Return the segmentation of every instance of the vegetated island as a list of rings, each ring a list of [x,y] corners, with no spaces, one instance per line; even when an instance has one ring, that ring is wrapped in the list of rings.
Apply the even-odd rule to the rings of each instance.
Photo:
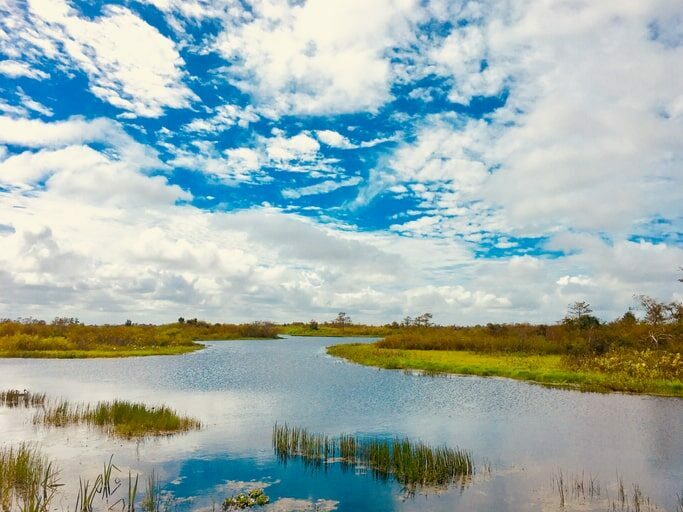
[[[242,324],[211,323],[195,319],[180,318],[175,323],[159,325],[135,324],[129,321],[122,325],[87,325],[74,318],[57,318],[50,322],[29,318],[15,320],[0,320],[0,357],[29,358],[94,358],[184,354],[204,347],[196,341],[247,339],[272,339],[278,336],[278,327],[268,322],[257,322]]]
[[[603,323],[593,315],[589,304],[581,301],[571,305],[567,316],[556,325],[492,324],[465,327],[432,325],[430,313],[392,325],[394,331],[375,343],[333,345],[327,348],[329,354],[361,364],[389,369],[419,370],[426,372],[505,377],[548,385],[603,392],[616,391],[678,397],[683,396],[683,303],[662,303],[645,295],[637,298],[645,314],[640,320],[630,310],[614,321]]]

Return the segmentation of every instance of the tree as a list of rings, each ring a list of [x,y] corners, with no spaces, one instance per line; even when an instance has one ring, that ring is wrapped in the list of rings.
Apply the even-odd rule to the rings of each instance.
[[[593,312],[590,304],[584,301],[578,301],[569,305],[568,318],[573,319],[580,319],[584,316],[588,315]]]
[[[668,309],[666,304],[646,295],[635,296],[645,314],[645,322],[654,326],[664,323],[667,318]]]
[[[587,329],[593,327],[599,326],[600,322],[598,318],[590,314],[592,311],[590,304],[584,301],[578,301],[569,305],[568,313],[564,320],[564,323],[578,327],[580,329]]]
[[[308,325],[308,327],[312,330],[317,330],[319,329],[319,325],[317,321],[315,320],[311,320]]]
[[[421,327],[428,327],[433,324],[431,322],[433,316],[432,314],[427,312],[428,313],[423,313],[423,314],[416,317],[414,321],[414,325]]]
[[[184,324],[185,322],[184,316],[183,318],[182,316],[178,318],[178,323],[180,324]]]
[[[413,325],[413,320],[410,316],[406,316],[403,320],[401,324],[404,327],[409,327]]]
[[[343,327],[343,326],[352,324],[351,323],[351,318],[344,312],[339,312],[333,323],[335,325]]]

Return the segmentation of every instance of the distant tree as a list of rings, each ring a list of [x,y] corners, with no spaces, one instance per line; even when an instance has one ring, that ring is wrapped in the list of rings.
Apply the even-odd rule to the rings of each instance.
[[[336,318],[333,320],[333,324],[342,327],[346,325],[350,325],[352,323],[351,318],[345,313],[347,312],[339,312]]]
[[[129,319],[128,318],[125,322],[125,325],[128,326],[132,326],[133,324],[131,320]]]
[[[308,325],[309,329],[314,330],[318,330],[319,328],[319,323],[315,320],[311,320]]]
[[[184,316],[183,318],[182,316],[178,318],[178,323],[180,324],[184,324],[185,322]]]
[[[413,320],[410,316],[406,316],[403,320],[401,324],[404,327],[409,327],[413,325]]]
[[[568,325],[572,325],[581,329],[587,329],[593,327],[599,326],[600,322],[598,318],[590,314],[593,311],[589,303],[581,300],[569,305],[568,312],[563,322]]]
[[[593,311],[588,302],[582,301],[578,301],[569,305],[568,314],[567,316],[572,319],[579,319],[584,316],[589,315]]]
[[[415,326],[424,327],[428,327],[432,325],[432,320],[433,316],[432,314],[427,312],[428,313],[424,313],[421,315],[417,316],[414,320],[414,324]]]

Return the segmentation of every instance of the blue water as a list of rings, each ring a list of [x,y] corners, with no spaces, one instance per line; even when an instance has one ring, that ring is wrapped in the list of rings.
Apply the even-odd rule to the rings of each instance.
[[[271,499],[270,510],[310,510],[317,501],[319,510],[359,511],[428,510],[558,510],[558,500],[552,489],[553,474],[596,476],[604,489],[614,498],[618,474],[629,488],[634,482],[664,510],[676,510],[676,493],[683,493],[683,400],[615,394],[607,395],[546,388],[512,380],[471,377],[435,377],[363,367],[326,356],[325,345],[356,340],[293,337],[282,340],[209,342],[205,350],[182,356],[94,360],[0,360],[0,389],[22,388],[79,401],[119,398],[166,404],[203,420],[204,428],[198,432],[141,442],[113,440],[87,428],[46,429],[33,426],[28,412],[0,408],[0,443],[35,441],[58,462],[67,483],[100,468],[112,453],[119,468],[158,472],[165,489],[183,501],[177,506],[193,510],[208,506],[243,488],[262,485]],[[317,470],[298,461],[278,462],[271,449],[271,428],[276,421],[302,426],[316,432],[410,437],[434,444],[470,449],[479,468],[490,463],[492,472],[480,472],[464,488],[424,489],[411,496],[395,482],[380,480],[359,469],[346,471],[337,463]],[[605,502],[574,499],[565,510],[603,510]]]

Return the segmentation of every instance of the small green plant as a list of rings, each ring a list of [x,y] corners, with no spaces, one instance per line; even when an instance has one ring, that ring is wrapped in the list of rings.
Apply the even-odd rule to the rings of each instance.
[[[244,493],[240,493],[225,499],[222,505],[222,510],[225,511],[240,510],[248,508],[264,506],[270,502],[269,498],[261,488],[256,488]]]

